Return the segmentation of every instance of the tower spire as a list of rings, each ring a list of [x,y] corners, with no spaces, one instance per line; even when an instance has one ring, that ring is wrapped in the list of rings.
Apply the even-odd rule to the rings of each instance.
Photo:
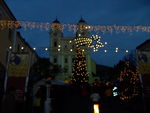
[[[82,14],[81,17],[78,23],[86,23],[85,19],[84,21]]]
[[[52,22],[55,23],[60,23],[56,15],[56,19]]]

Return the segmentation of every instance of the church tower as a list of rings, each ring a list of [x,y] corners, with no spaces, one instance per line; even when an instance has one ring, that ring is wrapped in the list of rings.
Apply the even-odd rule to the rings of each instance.
[[[77,37],[88,37],[89,33],[88,28],[88,26],[85,20],[81,17],[82,18],[78,21],[77,26],[76,38]]]
[[[61,39],[63,36],[62,28],[62,24],[59,22],[57,18],[51,23],[50,38],[51,38],[50,41],[50,53],[49,51],[50,57],[50,61],[54,64],[58,64],[58,58],[57,57],[59,53],[58,52],[59,47],[61,44]]]
[[[49,54],[50,62],[61,67],[62,71],[55,77],[56,80],[69,81],[71,80],[72,76],[72,68],[76,53],[76,47],[75,38],[87,38],[89,34],[88,27],[88,26],[85,20],[83,20],[83,18],[80,19],[77,24],[78,27],[77,28],[76,37],[70,36],[64,37],[63,34],[63,25],[59,22],[57,18],[51,23],[50,38],[50,45]],[[92,61],[90,53],[90,50],[86,47],[81,48],[84,49],[85,53],[86,60],[87,66],[87,70],[90,75],[92,74],[90,73],[95,73],[95,65],[94,61]]]

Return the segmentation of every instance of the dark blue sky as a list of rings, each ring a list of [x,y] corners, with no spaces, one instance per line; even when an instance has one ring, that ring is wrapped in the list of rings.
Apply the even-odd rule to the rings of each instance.
[[[82,17],[86,20],[88,24],[93,25],[112,25],[116,24],[121,25],[146,25],[150,26],[150,1],[148,0],[5,0],[11,10],[17,19],[17,20],[41,22],[52,22],[55,18],[57,16],[59,20],[63,23],[76,24],[82,15]],[[100,49],[98,52],[92,54],[93,59],[99,64],[108,65],[108,66],[112,66],[115,64],[127,54],[127,53],[124,52],[126,48],[130,51],[134,50],[137,46],[146,40],[150,38],[150,33],[140,32],[138,33],[135,32],[131,33],[121,33],[117,34],[115,33],[109,34],[111,33],[99,34],[97,34],[102,36],[102,42],[108,41],[108,45],[104,47],[106,48]],[[29,30],[25,31],[21,30],[21,34],[32,47],[48,47],[49,45],[49,35],[47,31],[33,30]],[[44,50],[39,49],[38,52],[41,56],[45,56]],[[119,48],[120,52],[116,53],[115,52],[115,47]],[[102,52],[105,49],[109,50],[108,51],[107,53]],[[66,36],[69,34],[63,34]]]

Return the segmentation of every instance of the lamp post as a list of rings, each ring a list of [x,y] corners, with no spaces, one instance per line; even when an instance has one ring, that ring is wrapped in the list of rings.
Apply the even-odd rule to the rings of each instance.
[[[44,113],[50,113],[52,109],[51,106],[51,101],[50,94],[51,82],[49,81],[45,82],[47,83],[46,86],[46,90],[47,88],[46,93],[46,99],[45,104],[44,107],[45,105]]]

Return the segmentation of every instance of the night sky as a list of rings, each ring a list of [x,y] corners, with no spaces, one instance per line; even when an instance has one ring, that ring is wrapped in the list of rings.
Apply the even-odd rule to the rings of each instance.
[[[113,24],[122,25],[139,25],[150,26],[150,0],[5,0],[5,1],[14,15],[17,19],[19,21],[45,22],[52,22],[57,17],[61,23],[70,24],[76,24],[82,16],[86,22],[90,25],[115,25]],[[97,34],[102,37],[101,41],[103,42],[107,41],[109,43],[105,47],[94,53],[92,51],[92,58],[99,64],[111,66],[115,64],[126,55],[125,50],[126,48],[130,52],[134,50],[137,46],[145,41],[145,40],[150,39],[150,33],[143,32],[121,33],[117,33],[113,32],[114,33],[101,33]],[[49,34],[47,31],[33,30],[29,30],[25,31],[20,29],[22,35],[29,44],[33,47],[38,47],[37,51],[40,56],[49,57],[42,48],[49,46]],[[75,34],[71,33],[65,32],[64,36],[70,36]],[[118,47],[120,52],[115,53],[115,48]],[[107,49],[108,53],[104,53],[104,49]]]

